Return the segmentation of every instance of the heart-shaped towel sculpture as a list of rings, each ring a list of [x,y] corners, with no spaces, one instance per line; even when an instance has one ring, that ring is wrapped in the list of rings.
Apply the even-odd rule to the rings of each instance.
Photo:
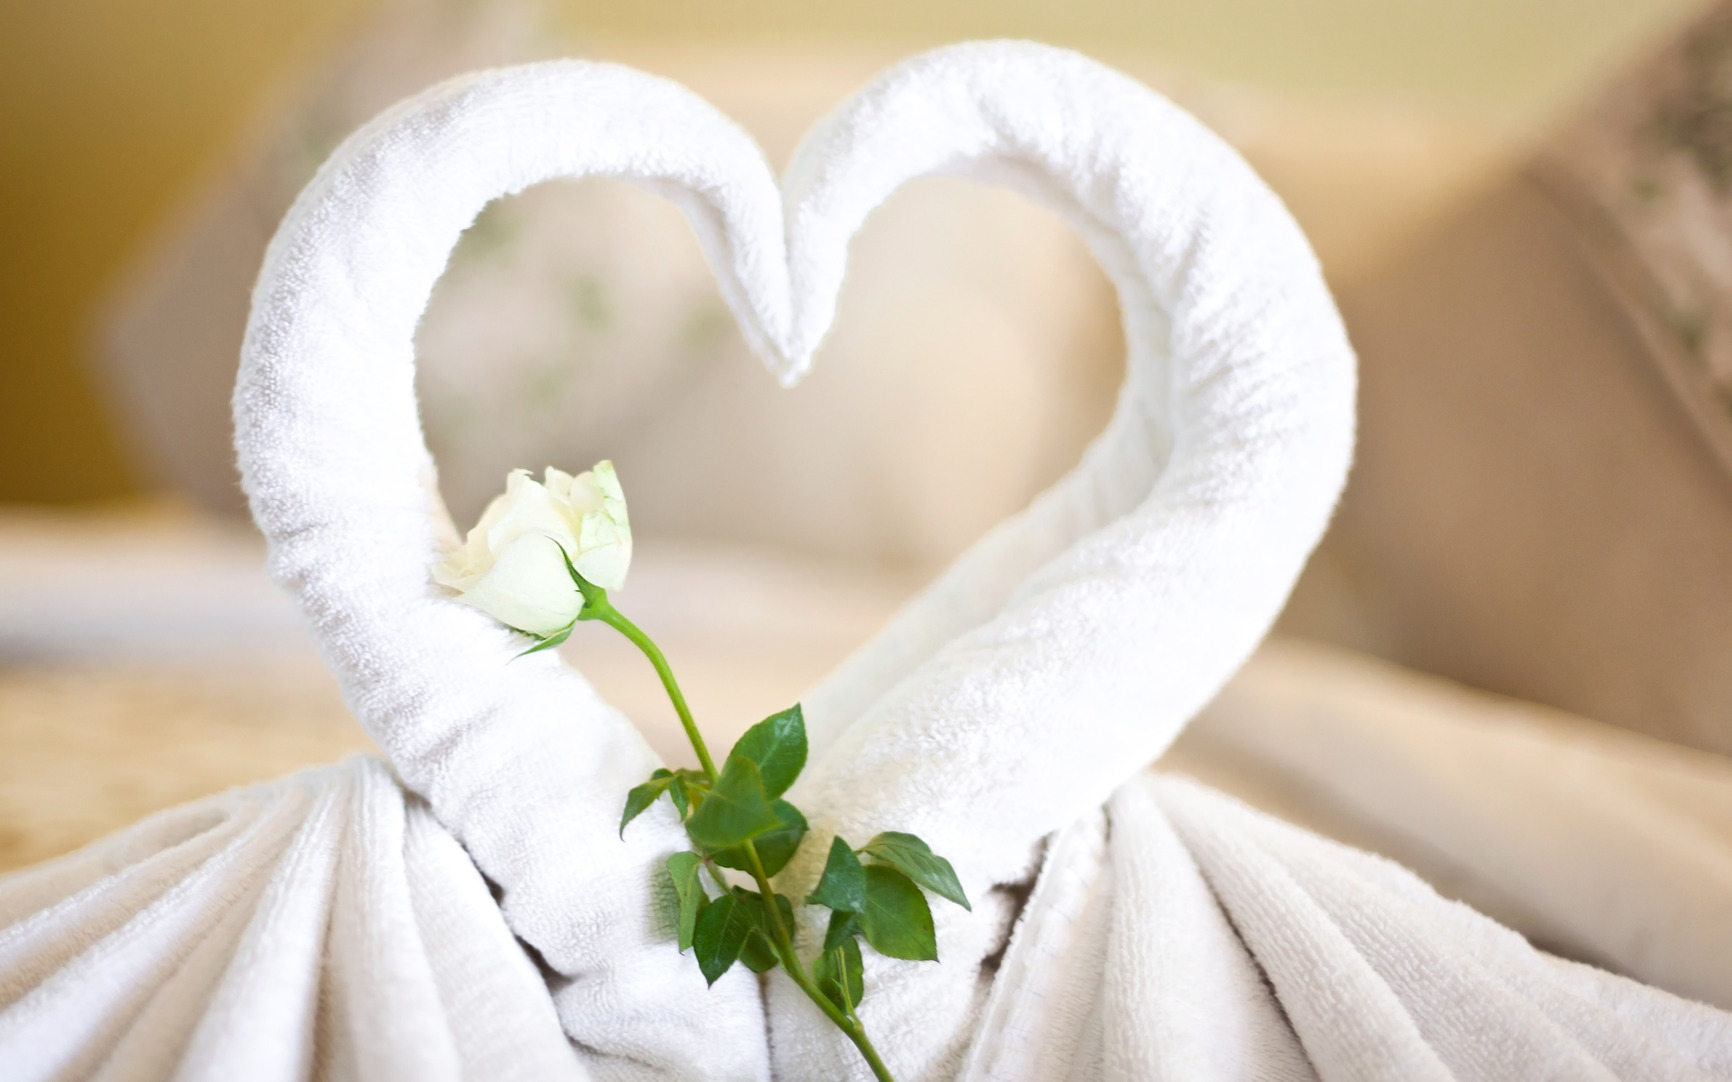
[[[489,200],[554,177],[618,176],[670,197],[687,211],[748,339],[785,382],[803,374],[834,313],[850,239],[869,212],[908,179],[942,171],[1015,186],[1069,218],[1117,284],[1129,346],[1128,377],[1113,420],[1072,475],[982,541],[806,700],[814,763],[791,797],[812,815],[812,836],[778,882],[802,898],[832,835],[911,830],[951,857],[975,909],[938,906],[939,965],[869,958],[863,1020],[898,1079],[1732,1079],[1732,1017],[1542,952],[1386,861],[1319,839],[1191,782],[1143,772],[1262,638],[1324,526],[1349,465],[1354,359],[1310,250],[1279,202],[1225,145],[1147,89],[1073,54],[1022,43],[950,47],[901,65],[858,94],[807,138],[779,189],[749,137],[681,87],[615,66],[567,61],[485,73],[444,84],[380,117],[346,142],[301,196],[272,244],[257,290],[235,402],[241,467],[277,580],[299,597],[355,710],[392,762],[358,759],[167,812],[83,851],[0,883],[0,1061],[8,1078],[727,1079],[868,1077],[852,1047],[778,971],[762,987],[738,967],[707,991],[695,963],[675,951],[657,894],[663,860],[685,840],[665,802],[617,835],[623,794],[658,764],[637,730],[551,652],[515,660],[523,641],[433,586],[428,569],[455,539],[417,423],[412,332],[457,237]]]

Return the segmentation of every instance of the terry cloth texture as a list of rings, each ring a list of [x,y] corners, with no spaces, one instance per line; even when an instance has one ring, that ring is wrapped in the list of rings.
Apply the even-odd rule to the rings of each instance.
[[[1515,934],[1440,898],[1401,869],[1270,820],[1193,783],[1141,776],[1261,640],[1323,528],[1345,477],[1353,438],[1354,359],[1312,254],[1289,215],[1237,156],[1182,112],[1134,82],[1071,53],[1019,42],[947,48],[896,67],[811,133],[779,186],[744,133],[680,87],[614,66],[565,61],[479,74],[445,84],[382,115],[343,146],[299,198],[272,244],[258,285],[235,398],[239,461],[277,580],[300,600],[355,711],[411,790],[494,887],[503,924],[542,962],[553,1009],[583,1068],[596,1078],[867,1078],[853,1049],[779,973],[760,986],[738,970],[708,992],[659,919],[660,867],[683,837],[665,803],[616,836],[623,795],[657,764],[640,734],[551,652],[515,661],[523,641],[433,585],[428,568],[456,540],[416,418],[413,330],[456,238],[490,199],[554,177],[615,176],[661,192],[686,209],[748,339],[784,382],[803,375],[834,314],[850,239],[869,212],[911,177],[948,172],[1013,186],[1057,210],[1080,231],[1118,287],[1130,352],[1115,418],[1072,474],[978,545],[807,699],[813,763],[793,794],[814,831],[779,885],[803,898],[834,832],[858,844],[884,828],[916,832],[953,860],[975,908],[936,903],[940,965],[869,958],[863,1020],[898,1078],[1732,1078],[1732,1027],[1723,1013],[1536,953]],[[380,1028],[300,1022],[301,1054],[369,1079],[473,1075],[438,963],[390,965],[381,923],[441,954],[453,927],[383,903],[431,857],[393,865],[390,825],[364,814],[328,858],[355,871],[357,906],[333,908],[327,937],[303,944],[301,973],[366,972],[320,1009],[401,1014]],[[172,881],[157,904],[122,897],[89,926],[70,908],[111,882],[94,876],[57,906],[27,894],[0,947],[58,956],[29,971],[0,1024],[11,1049],[102,1017],[111,1032],[139,1033],[153,978],[93,961],[116,933],[152,944],[193,918]],[[222,1035],[254,1013],[227,990],[242,954],[217,944],[204,1017]],[[25,1077],[57,1077],[82,1050],[137,1078],[168,1073],[93,1035]],[[213,828],[187,841],[220,862],[249,843]],[[496,936],[472,964],[522,967],[515,947]],[[214,927],[249,912],[215,894],[199,913]],[[316,874],[286,860],[273,872],[318,893]],[[1038,875],[1019,917],[1014,888]],[[187,1058],[188,1077],[224,1077]]]

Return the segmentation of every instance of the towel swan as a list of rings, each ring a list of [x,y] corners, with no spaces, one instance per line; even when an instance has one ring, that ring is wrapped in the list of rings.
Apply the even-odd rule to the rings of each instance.
[[[672,816],[653,812],[616,837],[622,794],[657,765],[641,735],[556,656],[512,660],[521,641],[431,586],[428,567],[455,538],[420,431],[413,391],[413,330],[456,238],[488,200],[555,177],[615,176],[664,194],[685,208],[747,338],[785,382],[803,374],[835,311],[849,239],[870,210],[908,178],[943,171],[1014,186],[1060,211],[1078,228],[1118,287],[1130,353],[1115,418],[1071,475],[980,543],[807,699],[814,762],[793,798],[812,815],[813,835],[780,880],[799,898],[830,835],[911,829],[953,857],[976,909],[939,908],[940,965],[870,960],[864,1019],[899,1079],[1732,1078],[1732,1028],[1722,1013],[1541,953],[1392,865],[1281,824],[1194,783],[1143,772],[1263,636],[1326,521],[1347,469],[1352,443],[1353,357],[1310,250],[1278,201],[1222,143],[1147,89],[1070,53],[1014,42],[942,49],[892,69],[817,128],[778,187],[750,138],[680,87],[613,66],[561,61],[465,77],[399,105],[350,138],[301,195],[272,244],[257,288],[235,400],[240,464],[277,580],[299,597],[353,709],[391,760],[358,759],[169,811],[76,854],[0,883],[0,1058],[21,1077],[698,1078],[865,1078],[840,1037],[778,976],[761,989],[739,970],[708,990],[657,919],[655,876],[682,836]]]

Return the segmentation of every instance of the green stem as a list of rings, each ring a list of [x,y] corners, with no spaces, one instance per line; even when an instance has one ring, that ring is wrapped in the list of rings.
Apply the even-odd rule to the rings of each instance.
[[[599,620],[618,630],[645,654],[661,679],[700,763],[712,784],[718,779],[718,771],[695,722],[669,665],[659,648],[646,634],[610,604],[604,601],[598,603],[592,600],[585,604],[584,618]]]
[[[776,948],[781,957],[783,968],[794,982],[855,1045],[879,1082],[894,1082],[893,1077],[871,1043],[860,1020],[851,1012],[844,1012],[822,994],[800,961],[793,946],[790,931],[783,923],[779,907],[775,903],[772,887],[753,844],[749,840],[744,846],[751,868],[751,872],[766,903]]]
[[[800,961],[794,947],[790,929],[785,926],[772,887],[753,842],[749,840],[742,845],[768,914],[774,945],[782,965],[793,981],[855,1045],[879,1082],[895,1082],[867,1036],[862,1023],[852,1011],[844,1012],[823,995]],[[659,675],[701,765],[713,785],[719,774],[665,657],[652,639],[609,603],[604,592],[593,588],[585,590],[585,603],[581,619],[602,621],[620,632],[643,652]]]

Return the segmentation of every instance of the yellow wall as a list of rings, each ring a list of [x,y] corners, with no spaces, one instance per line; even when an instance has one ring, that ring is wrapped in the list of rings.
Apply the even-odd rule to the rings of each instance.
[[[135,244],[202,165],[243,124],[259,93],[313,54],[364,0],[0,0],[0,380],[0,500],[66,501],[123,494],[137,487],[85,374],[90,307]]]
[[[0,500],[67,501],[123,495],[138,488],[83,367],[91,308],[130,250],[198,172],[241,129],[257,102],[372,5],[373,0],[0,0],[0,387]],[[553,0],[575,36],[622,34],[714,39],[732,37],[867,38],[911,47],[972,36],[1031,36],[1111,55],[1148,54],[1230,79],[1311,93],[1388,94],[1437,104],[1510,129],[1528,126],[1699,4],[1699,0],[747,0]]]

